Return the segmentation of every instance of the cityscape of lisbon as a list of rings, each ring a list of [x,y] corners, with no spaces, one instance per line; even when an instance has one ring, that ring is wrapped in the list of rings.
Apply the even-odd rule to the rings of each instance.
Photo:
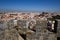
[[[0,40],[60,40],[60,0],[0,0]]]
[[[58,12],[27,12],[23,11],[25,12],[19,11],[7,11],[5,12],[0,12],[0,40],[58,40],[60,36],[60,13]]]

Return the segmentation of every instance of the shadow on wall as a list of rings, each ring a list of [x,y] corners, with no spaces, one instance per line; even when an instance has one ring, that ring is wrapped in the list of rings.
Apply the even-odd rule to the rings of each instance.
[[[57,37],[57,40],[60,40],[60,37]]]

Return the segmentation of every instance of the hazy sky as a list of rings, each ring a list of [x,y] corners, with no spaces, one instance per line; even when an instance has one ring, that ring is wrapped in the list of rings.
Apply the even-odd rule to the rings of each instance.
[[[42,11],[60,11],[60,0],[0,0],[0,9],[16,9],[29,10]]]

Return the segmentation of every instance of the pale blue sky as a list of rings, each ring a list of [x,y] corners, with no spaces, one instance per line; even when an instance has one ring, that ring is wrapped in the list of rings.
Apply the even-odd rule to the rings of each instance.
[[[20,9],[25,10],[29,10],[42,11],[58,11],[56,12],[60,11],[60,0],[0,0],[0,9],[18,9],[16,10]]]

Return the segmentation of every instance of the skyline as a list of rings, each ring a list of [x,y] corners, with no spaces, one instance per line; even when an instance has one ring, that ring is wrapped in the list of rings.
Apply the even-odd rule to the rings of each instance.
[[[19,10],[22,9],[20,10],[33,11],[47,11],[56,12],[60,12],[60,0],[0,0],[0,9],[8,9]]]

